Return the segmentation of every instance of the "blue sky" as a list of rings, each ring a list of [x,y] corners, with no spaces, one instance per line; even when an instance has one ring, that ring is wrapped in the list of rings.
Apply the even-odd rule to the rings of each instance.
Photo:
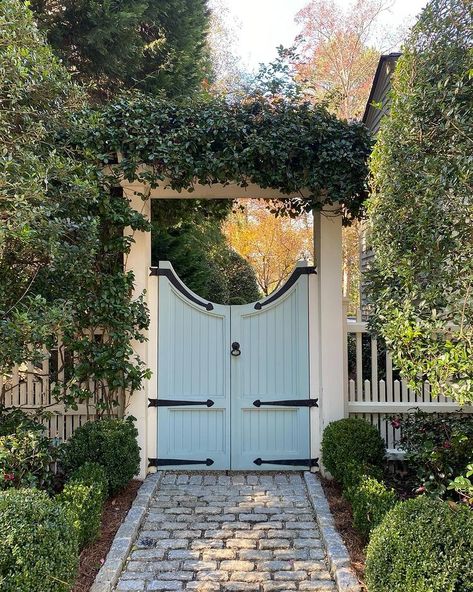
[[[307,0],[221,0],[226,4],[238,23],[239,39],[235,48],[249,69],[255,69],[260,62],[270,62],[276,57],[275,47],[279,45],[290,46],[299,31],[294,21],[295,14],[307,4]],[[426,4],[428,0],[392,0],[392,6],[384,17],[384,24],[397,27],[405,23],[413,24],[416,16]],[[351,4],[350,0],[338,0],[338,5],[345,6]]]

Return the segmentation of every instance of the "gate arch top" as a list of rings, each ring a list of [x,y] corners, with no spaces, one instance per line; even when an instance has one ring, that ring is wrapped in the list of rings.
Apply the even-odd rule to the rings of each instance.
[[[190,302],[210,312],[221,306],[231,306],[229,305],[222,305],[213,303],[203,298],[191,290],[179,277],[171,262],[167,261],[160,261],[157,267],[150,267],[150,276],[162,276],[166,277],[174,288]],[[240,306],[248,308],[252,307],[257,311],[262,309],[269,305],[278,301],[294,286],[299,278],[303,275],[316,274],[317,272],[315,266],[309,266],[306,261],[299,261],[291,274],[283,285],[267,296],[257,301],[241,305],[230,305],[234,308]]]

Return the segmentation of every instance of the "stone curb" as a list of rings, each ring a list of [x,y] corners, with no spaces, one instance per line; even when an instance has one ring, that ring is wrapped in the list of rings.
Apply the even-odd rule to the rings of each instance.
[[[104,563],[99,571],[89,592],[110,592],[117,583],[128,555],[137,537],[140,528],[144,520],[147,511],[150,505],[151,500],[157,489],[162,476],[161,471],[148,476],[139,489],[136,497],[129,511],[115,536],[111,547]]]
[[[304,477],[307,487],[310,500],[315,511],[317,521],[326,550],[330,571],[336,583],[339,592],[361,592],[361,587],[351,566],[348,552],[342,539],[335,527],[334,521],[325,495],[319,479],[313,473],[305,472]]]

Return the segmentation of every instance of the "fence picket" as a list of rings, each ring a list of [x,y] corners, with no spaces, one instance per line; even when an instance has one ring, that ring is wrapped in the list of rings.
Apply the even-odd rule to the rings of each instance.
[[[417,407],[426,412],[453,412],[458,411],[459,407],[455,402],[444,396],[433,399],[428,381],[424,381],[418,390],[411,389],[405,380],[398,379],[393,366],[392,358],[389,352],[385,353],[385,376],[380,375],[379,361],[379,344],[376,338],[371,337],[371,349],[369,361],[363,359],[363,335],[368,333],[368,326],[366,322],[362,322],[359,312],[354,320],[348,319],[346,323],[346,338],[350,335],[354,336],[356,345],[355,354],[356,375],[349,378],[344,390],[347,394],[346,408],[349,416],[362,417],[377,427],[385,441],[388,451],[394,454],[397,444],[396,440],[399,435],[390,423],[389,417],[396,414],[401,415],[411,412]],[[370,377],[363,376],[363,366],[371,368]],[[463,408],[464,413],[473,413],[473,406]],[[348,359],[345,374],[348,378]]]

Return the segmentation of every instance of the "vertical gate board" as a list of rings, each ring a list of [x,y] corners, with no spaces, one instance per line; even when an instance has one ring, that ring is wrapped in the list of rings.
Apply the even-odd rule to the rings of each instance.
[[[193,303],[176,289],[166,277],[159,277],[159,324],[158,399],[198,402],[210,399],[215,402],[212,407],[200,406],[172,406],[158,407],[158,459],[203,460],[210,458],[215,462],[210,466],[198,465],[189,468],[217,470],[229,469],[230,463],[230,362],[229,358],[230,326],[230,316],[229,307],[215,305],[211,311]],[[158,465],[158,469],[170,468]]]
[[[233,470],[256,469],[266,470],[289,469],[301,470],[302,466],[262,464],[259,468],[253,461],[258,458],[265,460],[310,459],[309,407],[253,406],[253,400],[266,401],[300,399],[309,399],[309,362],[308,275],[302,275],[288,292],[260,310],[255,309],[254,304],[237,306],[232,306],[231,328],[232,334],[231,340],[241,344],[241,355],[232,359],[231,397],[232,403],[232,443],[231,466]]]

